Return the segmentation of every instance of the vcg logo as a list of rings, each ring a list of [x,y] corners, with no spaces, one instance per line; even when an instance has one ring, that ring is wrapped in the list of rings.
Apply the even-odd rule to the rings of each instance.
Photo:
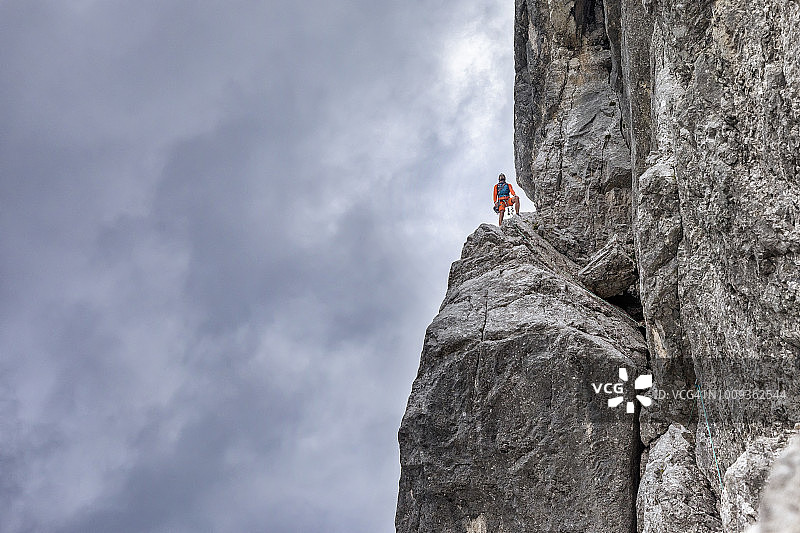
[[[616,395],[608,400],[608,408],[615,408],[622,404],[624,400],[625,383],[629,381],[628,373],[626,368],[619,368],[619,376],[620,382],[616,383],[591,383],[592,388],[596,394],[603,392],[608,395]],[[652,375],[646,374],[637,377],[634,382],[634,389],[637,391],[644,391],[652,387]],[[648,407],[652,404],[652,399],[646,396],[640,394],[636,394],[636,398],[643,406]],[[626,402],[626,412],[631,414],[634,413],[635,405],[633,401]]]

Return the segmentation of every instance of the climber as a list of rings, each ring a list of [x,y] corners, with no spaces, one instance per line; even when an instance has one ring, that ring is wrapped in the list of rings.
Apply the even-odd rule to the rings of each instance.
[[[494,208],[495,212],[499,214],[499,225],[502,225],[503,220],[506,207],[514,206],[516,214],[520,214],[520,205],[519,198],[515,193],[512,186],[506,182],[506,178],[504,174],[500,173],[498,178],[498,182],[493,189],[493,199],[495,203]]]

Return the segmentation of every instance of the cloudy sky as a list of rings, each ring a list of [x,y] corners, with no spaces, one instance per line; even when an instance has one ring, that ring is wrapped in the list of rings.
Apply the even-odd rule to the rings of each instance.
[[[396,434],[417,367],[424,333],[444,294],[449,264],[458,257],[463,240],[480,223],[494,221],[490,196],[498,171],[513,175],[513,2],[468,0],[227,1],[0,0],[0,461],[0,532],[307,532],[390,533],[393,526],[399,468]]]

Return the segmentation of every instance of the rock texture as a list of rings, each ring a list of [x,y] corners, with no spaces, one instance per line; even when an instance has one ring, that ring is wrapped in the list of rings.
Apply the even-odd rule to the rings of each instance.
[[[721,522],[717,511],[715,498],[707,482],[698,482],[701,477],[694,458],[694,435],[678,424],[674,424],[651,445],[638,492],[637,507],[639,531],[643,533],[683,533],[690,531],[697,533],[721,532]]]
[[[594,293],[603,298],[608,298],[621,295],[637,280],[636,266],[631,254],[620,242],[615,234],[603,248],[593,255],[586,266],[582,268],[578,275],[579,280]]]
[[[800,354],[797,285],[800,274],[800,231],[797,226],[800,195],[797,142],[800,127],[798,49],[800,6],[794,2],[762,2],[758,8],[739,0],[691,2],[663,1],[647,3],[646,18],[654,22],[647,69],[632,57],[630,85],[645,86],[651,90],[638,107],[651,106],[649,128],[642,129],[651,147],[642,174],[635,173],[634,222],[649,347],[653,356],[679,362],[662,373],[663,380],[691,382],[696,376],[709,391],[782,391],[781,398],[735,399],[709,397],[707,406],[714,419],[719,459],[724,470],[732,464],[754,438],[771,435],[773,421],[788,426],[799,418],[797,363]],[[711,459],[704,447],[698,460],[707,477],[715,476]],[[680,409],[673,409],[668,416],[679,418]]]
[[[459,532],[477,530],[512,532],[614,532],[631,531],[640,451],[636,418],[623,410],[609,410],[606,396],[595,394],[589,383],[616,380],[620,366],[635,372],[646,364],[644,340],[632,319],[569,279],[569,271],[578,268],[535,233],[529,218],[522,214],[501,228],[483,225],[466,241],[461,259],[452,265],[446,298],[426,334],[420,368],[399,433],[402,471],[396,525],[399,532]]]
[[[783,454],[774,466],[764,491],[759,513],[760,517],[759,524],[749,530],[749,533],[800,533],[800,437],[795,436]]]
[[[724,531],[745,531],[755,523],[758,515],[756,510],[766,481],[774,462],[786,446],[788,438],[791,433],[787,432],[771,438],[757,438],[747,446],[745,451],[727,470],[724,477],[724,487],[720,503],[721,515]],[[800,506],[800,499],[796,502]]]
[[[420,369],[400,432],[402,473],[397,519],[398,531],[746,531],[795,531],[796,454],[771,465],[800,417],[800,0],[515,0],[515,151],[518,182],[537,206],[537,218],[520,216],[500,229],[483,226],[467,240],[462,258],[453,265],[446,299],[426,338]],[[657,401],[642,409],[637,420],[602,421],[602,396],[586,390],[585,384],[620,365],[652,372],[654,385],[648,394]]]
[[[800,418],[798,363],[798,298],[798,208],[800,200],[798,157],[800,66],[798,53],[800,8],[797,2],[766,1],[755,5],[738,0],[688,2],[621,0],[621,60],[633,173],[633,224],[642,301],[652,368],[659,387],[671,391],[691,388],[695,379],[707,392],[702,416],[710,423],[715,455],[704,423],[697,423],[695,461],[718,499],[725,531],[743,531],[755,518],[760,491],[782,431]],[[670,422],[689,420],[701,408],[682,401],[666,401],[650,412],[642,425],[642,435],[655,436]],[[716,481],[718,467],[724,475],[724,492]]]
[[[516,59],[515,110],[515,152],[518,183],[533,200],[544,222],[541,232],[560,251],[582,265],[615,234],[624,242],[633,242],[630,227],[631,205],[631,172],[630,153],[621,129],[621,111],[619,97],[613,86],[616,76],[610,41],[606,34],[603,2],[593,0],[564,1],[516,0],[515,51]]]

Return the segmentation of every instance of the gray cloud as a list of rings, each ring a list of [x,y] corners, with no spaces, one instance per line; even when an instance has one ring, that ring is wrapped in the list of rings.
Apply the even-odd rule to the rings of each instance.
[[[416,368],[422,336],[444,293],[447,270],[468,231],[495,218],[488,197],[497,171],[511,171],[512,8],[504,3],[370,2],[292,4],[283,2],[60,2],[11,0],[1,4],[0,152],[0,317],[0,531],[193,531],[392,531],[398,475],[396,432]]]

